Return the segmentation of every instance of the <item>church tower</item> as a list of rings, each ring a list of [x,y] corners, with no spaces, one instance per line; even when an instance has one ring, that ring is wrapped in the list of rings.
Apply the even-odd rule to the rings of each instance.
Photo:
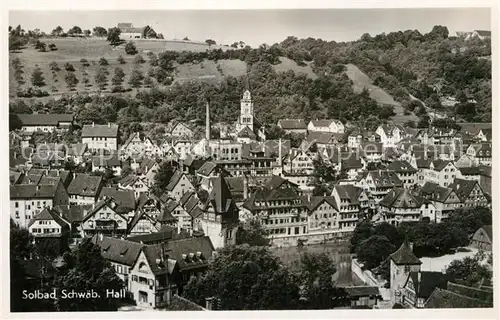
[[[403,243],[399,249],[390,255],[390,285],[391,303],[401,303],[400,298],[400,293],[401,289],[404,285],[411,271],[412,272],[416,272],[420,271],[422,263],[418,257],[417,258],[413,252],[412,245],[408,243],[406,236]]]
[[[251,94],[249,90],[247,90],[243,93],[243,97],[240,101],[240,119],[239,124],[241,129],[245,128],[244,127],[244,126],[248,126],[253,132],[254,128],[254,118],[253,103],[251,98]]]

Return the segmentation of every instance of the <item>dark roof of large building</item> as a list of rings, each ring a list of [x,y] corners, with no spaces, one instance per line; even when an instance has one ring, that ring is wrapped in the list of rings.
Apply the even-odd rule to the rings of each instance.
[[[375,170],[367,172],[371,175],[371,176],[375,185],[378,187],[402,187],[403,185],[402,181],[400,180],[394,171],[386,170]]]
[[[491,122],[489,123],[457,123],[461,128],[461,132],[469,134],[474,135],[478,134],[481,129],[490,129],[492,128],[492,124]]]
[[[136,209],[136,204],[135,195],[133,190],[122,190],[110,187],[104,187],[101,191],[98,198],[101,199],[105,197],[108,197],[114,200],[118,205],[116,212],[127,213]]]
[[[380,205],[389,208],[402,208],[406,209],[413,208],[420,208],[421,205],[427,201],[424,198],[411,194],[408,189],[398,188],[393,188],[379,203]]]
[[[18,114],[19,119],[22,123],[23,126],[57,126],[61,122],[73,122],[74,116],[71,114]]]
[[[180,170],[176,170],[173,174],[167,186],[166,185],[166,190],[171,191],[176,187],[178,183],[184,175],[184,173]]]
[[[470,298],[477,299],[486,302],[493,303],[493,290],[486,289],[482,287],[480,288],[467,286],[451,282],[448,282],[446,289],[452,292],[466,296]]]
[[[95,235],[92,239],[92,242],[100,246],[101,250],[101,254],[105,259],[131,267],[137,259],[141,250],[144,245],[140,243],[135,242],[111,237]]]
[[[138,176],[133,174],[130,174],[120,180],[119,183],[120,185],[125,186],[130,186],[134,184],[139,178]]]
[[[349,297],[356,298],[360,297],[381,296],[379,289],[377,286],[352,286],[348,287],[344,287],[344,289],[347,293]]]
[[[448,278],[446,275],[441,272],[421,271],[417,272],[411,272],[409,276],[412,280],[415,290],[417,297],[427,299],[432,293],[435,288],[439,288],[446,289]]]
[[[68,194],[72,195],[89,196],[97,196],[101,190],[102,184],[102,176],[93,176],[86,174],[75,174],[75,176],[71,182],[68,187]]]
[[[16,185],[10,185],[10,198],[13,199],[33,199],[31,198],[38,199],[50,199],[55,197],[57,189],[57,185],[51,184],[47,185],[35,184],[20,184]]]
[[[87,204],[85,205],[59,205],[54,207],[54,211],[55,209],[63,218],[72,223],[76,222],[77,223],[81,222],[88,212],[92,210],[93,204]]]
[[[426,182],[420,190],[422,194],[427,195],[425,196],[430,196],[431,200],[435,201],[442,202],[446,201],[448,198],[454,191],[453,189],[442,187],[435,183],[430,182]]]
[[[107,137],[116,138],[118,135],[118,125],[114,124],[102,125],[94,124],[90,124],[92,125],[84,125],[82,129],[82,133],[81,136],[84,137]]]
[[[431,295],[427,300],[425,304],[425,308],[473,308],[488,307],[489,305],[487,302],[472,298],[444,289],[436,288]]]
[[[406,238],[405,239],[403,243],[399,249],[390,255],[391,259],[398,265],[411,265],[422,264],[422,263],[418,257],[416,257],[411,248]]]
[[[335,185],[334,189],[338,194],[340,199],[348,199],[350,204],[353,205],[358,205],[359,203],[359,198],[363,191],[363,189],[349,184],[347,185]]]
[[[307,128],[307,123],[302,119],[283,119],[278,121],[278,126],[279,126],[284,130],[306,130]]]
[[[459,198],[461,201],[465,201],[472,191],[477,184],[478,186],[478,182],[474,180],[459,179],[455,179],[453,183],[448,187],[453,190],[454,190],[456,194]]]
[[[417,169],[412,166],[408,161],[402,160],[396,160],[389,164],[387,168],[389,170],[391,170],[397,173],[416,173]]]

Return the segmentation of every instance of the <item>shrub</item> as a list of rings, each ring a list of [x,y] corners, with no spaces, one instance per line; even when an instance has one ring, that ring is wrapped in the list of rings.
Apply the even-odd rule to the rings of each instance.
[[[33,97],[42,97],[49,96],[49,93],[40,89],[34,89],[30,87],[25,91],[21,90],[17,91],[17,96],[20,97],[30,98]]]
[[[137,55],[134,59],[134,63],[137,64],[141,64],[145,63],[145,62],[144,58],[140,55]]]
[[[49,44],[49,46],[48,46],[51,51],[57,51],[58,49],[56,45],[54,44]]]
[[[117,63],[118,62],[121,64],[125,64],[126,62],[124,58],[120,55],[117,59]]]
[[[74,72],[75,70],[75,69],[72,64],[68,63],[67,62],[64,66],[65,70],[69,72]]]
[[[125,52],[129,55],[134,55],[138,53],[138,51],[134,43],[134,42],[131,41],[127,43],[125,47]]]
[[[52,61],[49,65],[50,70],[53,70],[51,71],[56,72],[60,71],[60,69],[58,65],[55,61]]]
[[[104,66],[105,66],[109,65],[108,61],[103,57],[101,57],[99,61],[99,65]]]
[[[81,59],[80,60],[80,61],[84,67],[86,67],[90,66],[90,64],[87,59],[83,58]]]

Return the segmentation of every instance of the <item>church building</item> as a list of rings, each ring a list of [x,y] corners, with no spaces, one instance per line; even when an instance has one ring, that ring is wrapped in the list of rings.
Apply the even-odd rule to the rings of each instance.
[[[265,136],[264,129],[260,122],[255,118],[254,113],[254,105],[252,100],[250,91],[248,89],[243,93],[243,97],[240,101],[240,115],[238,120],[235,126],[235,130],[234,135],[237,137],[241,135],[248,136],[247,130],[250,129],[250,131],[256,136],[257,140],[265,140]]]

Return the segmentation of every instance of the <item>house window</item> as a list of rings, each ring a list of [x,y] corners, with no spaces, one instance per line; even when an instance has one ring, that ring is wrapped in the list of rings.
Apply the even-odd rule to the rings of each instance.
[[[19,203],[17,202],[15,202],[15,208],[18,208],[19,207]]]
[[[15,211],[15,215],[16,219],[19,219],[19,211]]]

